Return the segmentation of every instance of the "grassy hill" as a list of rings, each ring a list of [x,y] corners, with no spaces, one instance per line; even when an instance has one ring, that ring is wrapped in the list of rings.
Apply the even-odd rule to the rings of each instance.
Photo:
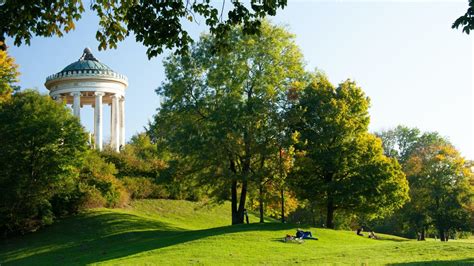
[[[444,243],[437,241],[418,242],[384,235],[380,241],[357,236],[354,232],[314,228],[309,228],[319,240],[307,240],[302,244],[284,243],[280,240],[287,234],[295,234],[295,225],[280,224],[275,221],[264,224],[229,226],[230,218],[230,208],[229,204],[215,205],[167,200],[144,200],[133,202],[129,209],[96,209],[77,216],[65,219],[36,233],[0,242],[0,265],[18,264],[25,265],[118,264],[176,265],[191,264],[205,265],[228,264],[234,265],[249,264],[363,264],[367,265],[382,264],[461,264],[474,265],[474,241],[451,241]],[[252,215],[251,222],[258,222],[257,217]]]

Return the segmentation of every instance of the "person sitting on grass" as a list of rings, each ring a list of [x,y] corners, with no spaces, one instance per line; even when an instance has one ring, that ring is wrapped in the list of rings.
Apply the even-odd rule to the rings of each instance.
[[[365,236],[362,234],[363,228],[361,227],[357,229],[357,235],[360,236]]]
[[[300,229],[297,229],[296,237],[302,239],[309,239],[318,240],[317,238],[313,237],[311,232],[309,231],[304,231]]]

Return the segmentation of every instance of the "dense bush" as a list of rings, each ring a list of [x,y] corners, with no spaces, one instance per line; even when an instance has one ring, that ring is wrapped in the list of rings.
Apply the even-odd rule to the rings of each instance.
[[[86,153],[83,163],[80,168],[78,178],[70,190],[66,193],[60,193],[53,197],[52,204],[54,215],[59,216],[69,214],[73,214],[85,209],[101,207],[124,207],[129,201],[129,194],[120,180],[115,177],[116,170],[114,165],[105,161],[100,155],[99,151],[89,150]]]
[[[128,144],[124,146],[120,153],[117,153],[111,149],[105,149],[101,154],[107,162],[114,164],[117,170],[116,176],[120,178],[127,177],[145,177],[155,179],[159,176],[159,174],[166,166],[165,162],[158,157],[156,145],[151,142],[147,134],[142,133],[132,137],[132,138]]]
[[[163,185],[159,185],[154,183],[153,179],[142,177],[126,177],[121,179],[125,187],[129,193],[132,199],[158,198],[168,198],[169,194]]]
[[[84,163],[80,172],[79,181],[75,191],[76,194],[80,195],[79,208],[106,207],[123,207],[129,202],[129,195],[122,182],[114,176],[117,172],[114,165],[105,161],[96,150],[90,150],[85,158]]]

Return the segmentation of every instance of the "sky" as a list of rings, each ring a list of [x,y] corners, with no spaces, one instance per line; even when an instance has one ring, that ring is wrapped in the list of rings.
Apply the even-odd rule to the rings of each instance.
[[[296,35],[296,42],[303,52],[307,70],[319,69],[325,72],[333,83],[337,84],[349,78],[356,81],[371,99],[370,117],[370,132],[385,130],[401,125],[418,128],[423,131],[436,131],[447,138],[469,159],[474,159],[473,58],[474,60],[472,37],[450,27],[453,21],[467,10],[467,1],[306,1],[290,0],[286,9],[277,11],[277,16],[269,18],[273,23],[283,26]],[[10,54],[15,58],[21,73],[19,85],[23,88],[36,88],[43,93],[47,93],[44,83],[47,76],[59,72],[67,65],[79,59],[85,47],[90,47],[95,57],[116,71],[128,77],[129,86],[126,92],[126,139],[143,130],[156,112],[161,100],[154,91],[165,79],[162,60],[169,52],[149,60],[146,55],[146,48],[131,35],[114,50],[98,51],[98,42],[94,39],[99,20],[89,11],[76,25],[76,30],[60,38],[55,37],[49,38],[33,37],[30,46],[15,47],[11,39],[7,39]],[[89,106],[81,109],[81,118],[87,130],[92,131],[93,109]],[[202,24],[189,23],[185,26],[196,39],[206,29]],[[110,137],[109,122],[104,121],[104,138]],[[109,109],[105,108],[103,117],[109,117]]]

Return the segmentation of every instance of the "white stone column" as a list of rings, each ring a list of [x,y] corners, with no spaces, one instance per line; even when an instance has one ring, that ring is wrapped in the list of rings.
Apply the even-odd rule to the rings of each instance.
[[[80,120],[80,110],[81,106],[80,101],[81,93],[79,92],[74,92],[70,94],[73,96],[73,112],[74,116],[78,117]]]
[[[73,113],[74,111],[74,116],[75,116],[81,120],[81,93],[79,92],[74,92],[70,94],[74,97],[74,99],[72,105]]]
[[[102,102],[102,98],[105,94],[102,92],[96,92],[95,95],[94,119],[94,127],[95,143],[96,147],[99,151],[103,149],[102,123],[103,120],[102,117],[103,111]]]
[[[123,95],[120,99],[120,146],[122,146],[122,148],[125,144],[125,98]]]
[[[111,110],[112,114],[111,131],[111,143],[112,147],[115,151],[119,152],[120,143],[119,132],[119,97],[117,94],[113,94],[115,95],[112,95],[112,101]]]

